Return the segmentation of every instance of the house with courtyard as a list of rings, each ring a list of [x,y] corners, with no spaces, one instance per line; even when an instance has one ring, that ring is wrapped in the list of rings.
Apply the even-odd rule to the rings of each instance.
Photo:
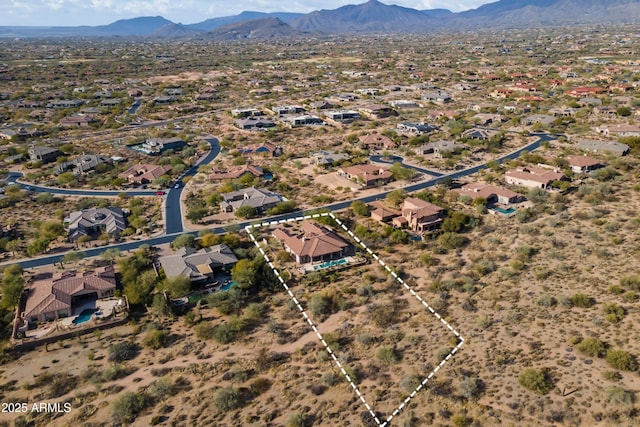
[[[369,150],[383,150],[395,149],[396,145],[394,141],[390,138],[384,135],[376,133],[365,135],[359,137],[360,142]]]
[[[365,188],[378,185],[384,185],[394,180],[393,175],[388,168],[383,167],[370,164],[362,164],[338,169],[338,174],[360,184]]]
[[[86,127],[93,123],[98,121],[93,117],[85,115],[71,115],[62,118],[59,123],[61,126],[68,127]]]
[[[372,119],[379,119],[387,117],[398,114],[389,106],[381,104],[370,104],[363,106],[359,109],[362,114]]]
[[[110,164],[113,162],[111,158],[99,155],[83,155],[57,165],[53,171],[58,175],[70,170],[75,175],[85,174],[95,170],[99,166],[103,164]]]
[[[361,118],[359,112],[352,110],[331,110],[329,111],[325,111],[324,113],[327,118],[336,122],[344,123],[348,123],[352,122]]]
[[[264,176],[264,170],[260,167],[256,166],[252,164],[246,164],[234,167],[233,167],[225,171],[215,171],[208,177],[212,181],[220,181],[228,179],[238,179],[247,174],[251,174],[255,177],[260,178]]]
[[[241,118],[256,117],[263,116],[264,114],[261,110],[254,108],[238,108],[231,110],[231,113],[234,118]]]
[[[244,155],[254,155],[252,154],[264,155],[270,157],[275,157],[279,156],[283,154],[283,147],[279,145],[274,144],[270,142],[265,142],[263,143],[255,144],[240,148],[237,151]]]
[[[228,273],[233,267],[237,263],[238,259],[232,250],[227,245],[221,244],[207,248],[203,248],[199,250],[189,247],[184,247],[177,250],[175,254],[158,258],[166,277],[171,280],[181,276],[188,277],[192,284],[204,284],[213,282],[215,277],[216,273],[223,272]]]
[[[137,163],[118,175],[119,178],[125,179],[130,183],[138,185],[151,183],[162,176],[171,173],[172,167],[168,165],[138,164]]]
[[[395,218],[401,216],[401,212],[387,207],[383,203],[379,202],[372,202],[369,206],[371,210],[370,214],[371,218],[379,222],[383,223],[387,223],[391,222]]]
[[[113,266],[107,266],[92,272],[79,273],[72,270],[54,274],[51,278],[32,282],[25,291],[26,301],[24,310],[20,315],[21,319],[31,324],[51,321],[70,316],[74,313],[76,307],[81,307],[88,301],[93,301],[113,296],[116,288],[116,276]]]
[[[415,153],[419,155],[433,154],[435,158],[436,157],[441,158],[457,151],[459,151],[465,148],[465,146],[454,141],[448,140],[439,140],[437,141],[431,142],[420,146],[415,149]]]
[[[290,253],[297,263],[301,264],[339,259],[354,254],[355,250],[354,246],[342,238],[331,228],[325,225],[321,225],[304,220],[301,224],[301,232],[292,232],[284,228],[276,228],[272,234],[283,246],[286,251]]]
[[[260,117],[250,116],[249,117],[236,119],[234,123],[237,128],[244,130],[258,130],[274,128],[276,127],[276,123],[269,119]]]
[[[498,132],[494,130],[487,129],[476,127],[469,129],[465,130],[461,135],[462,138],[465,139],[481,141],[489,140],[494,136],[498,134]]]
[[[508,184],[530,188],[540,188],[545,189],[550,188],[554,181],[567,180],[567,177],[557,169],[551,169],[539,167],[519,167],[519,168],[507,171],[505,174],[505,179]]]
[[[313,152],[310,155],[310,160],[311,164],[321,166],[330,166],[335,164],[341,161],[350,159],[349,155],[345,153],[337,153],[332,151],[324,150]]]
[[[413,136],[417,136],[431,133],[439,129],[437,126],[434,126],[427,123],[400,122],[402,123],[398,123],[396,127],[399,133],[405,134]]]
[[[321,126],[326,124],[320,117],[313,115],[306,114],[304,115],[297,115],[291,116],[286,118],[286,122],[292,127],[309,126]]]
[[[70,241],[75,241],[82,236],[98,237],[102,234],[109,234],[117,239],[126,227],[126,212],[122,209],[118,207],[107,207],[103,208],[95,208],[71,212],[64,220],[65,228],[68,228],[68,237]]]
[[[30,158],[32,162],[40,161],[44,164],[55,162],[57,158],[63,156],[63,153],[59,149],[51,147],[43,146],[31,146],[28,151]]]
[[[640,137],[640,125],[630,124],[617,124],[613,125],[606,125],[600,126],[597,130],[602,134],[607,136],[618,137]]]
[[[523,201],[525,198],[521,195],[508,189],[490,184],[474,182],[465,185],[458,189],[452,190],[462,196],[467,196],[473,198],[471,199],[484,198],[487,202],[488,206],[495,204],[509,205]]]
[[[411,197],[407,197],[402,204],[401,215],[392,219],[392,224],[398,228],[409,228],[415,232],[420,233],[432,232],[440,228],[446,214],[446,210],[441,207],[419,199]]]
[[[265,189],[252,187],[236,191],[222,194],[223,201],[220,204],[221,211],[226,212],[233,212],[242,207],[250,207],[256,210],[257,213],[262,213],[274,207],[284,200],[282,196],[278,194]]]

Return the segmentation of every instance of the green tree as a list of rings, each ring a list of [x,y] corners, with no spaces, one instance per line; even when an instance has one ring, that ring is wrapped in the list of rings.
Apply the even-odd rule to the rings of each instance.
[[[363,217],[368,217],[370,213],[368,205],[361,201],[357,200],[351,203],[351,210],[357,215]]]
[[[24,281],[21,268],[17,265],[11,265],[4,270],[2,284],[2,306],[11,310],[16,306],[24,289]]]
[[[606,353],[606,348],[605,343],[597,339],[592,337],[588,337],[581,341],[576,347],[580,352],[588,356],[595,357],[604,357]]]
[[[233,280],[237,283],[237,287],[241,289],[246,290],[253,288],[257,283],[257,273],[258,273],[255,262],[248,259],[240,259],[232,269],[231,271]]]
[[[537,370],[533,368],[528,368],[521,372],[518,378],[518,381],[520,385],[538,394],[544,395],[553,389],[554,386],[552,381],[544,371]]]
[[[191,282],[186,275],[180,275],[176,277],[171,279],[168,278],[162,281],[160,285],[160,289],[169,293],[172,298],[179,298],[187,295],[190,290]]]
[[[183,234],[177,237],[176,237],[172,243],[172,248],[177,249],[184,247],[189,247],[194,248],[195,246],[195,238],[193,235],[189,234]]]
[[[408,195],[407,195],[406,191],[399,189],[400,190],[396,190],[392,191],[386,196],[385,201],[390,205],[394,207],[399,207],[404,201]]]
[[[620,370],[630,371],[634,371],[638,369],[638,364],[635,357],[629,353],[623,350],[619,349],[608,349],[606,355],[606,361],[612,368]]]
[[[450,232],[457,233],[463,231],[469,225],[471,218],[470,216],[462,212],[458,211],[455,211],[443,220],[442,227],[441,227],[443,232]]]
[[[417,173],[415,169],[410,168],[402,166],[401,162],[396,162],[391,166],[390,170],[395,180],[410,180],[415,177],[416,173]]]
[[[120,394],[115,398],[111,405],[112,413],[116,420],[130,422],[134,420],[136,416],[146,408],[148,404],[148,399],[145,393],[136,393],[129,391]]]
[[[62,260],[65,263],[72,263],[74,266],[85,257],[85,256],[84,252],[71,250],[73,251],[66,252]]]
[[[238,208],[237,208],[234,213],[236,217],[248,219],[254,217],[257,215],[257,211],[254,207],[248,206],[242,206]]]
[[[142,341],[143,346],[153,350],[157,350],[166,346],[167,342],[168,335],[166,331],[157,329],[153,329],[145,334]]]
[[[154,288],[157,278],[155,271],[151,270],[145,270],[132,280],[125,281],[123,291],[130,304],[148,304],[151,299],[151,294]]]

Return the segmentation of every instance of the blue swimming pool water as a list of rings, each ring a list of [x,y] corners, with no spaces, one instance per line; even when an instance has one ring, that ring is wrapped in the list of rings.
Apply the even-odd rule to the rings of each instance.
[[[343,258],[343,259],[329,261],[319,265],[314,266],[314,270],[319,270],[324,269],[335,266],[340,265],[347,263],[347,260]]]
[[[227,291],[228,290],[232,287],[238,284],[237,283],[236,281],[232,281],[227,283],[221,286],[221,290]]]
[[[273,175],[270,173],[266,172],[265,174],[264,172],[264,179],[268,181],[272,180],[273,179]]]
[[[98,310],[92,309],[85,309],[71,322],[74,324],[81,324],[86,322],[90,320],[93,314],[93,313]]]
[[[516,209],[512,208],[504,209],[505,208],[495,207],[493,209],[500,213],[505,214],[505,215],[510,214],[516,212]]]

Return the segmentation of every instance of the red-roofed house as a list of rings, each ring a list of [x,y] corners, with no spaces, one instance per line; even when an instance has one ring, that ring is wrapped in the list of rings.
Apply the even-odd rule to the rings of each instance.
[[[529,188],[541,188],[546,189],[555,181],[568,179],[561,173],[554,169],[548,169],[537,167],[523,167],[514,170],[506,171],[505,176],[506,182],[513,185],[523,186]]]
[[[311,222],[305,221],[301,223],[302,233],[296,234],[290,234],[286,229],[278,228],[272,233],[275,238],[281,242],[285,250],[291,254],[299,264],[303,264],[311,262],[339,259],[354,253],[354,247],[339,236],[329,226],[321,226]]]
[[[62,273],[51,279],[32,283],[28,290],[26,305],[22,317],[31,323],[49,321],[72,315],[72,311],[77,302],[92,297],[98,299],[113,296],[116,286],[115,272],[113,266],[109,266],[92,273],[85,273],[81,274],[74,271]]]
[[[594,157],[583,155],[582,156],[576,155],[570,155],[566,156],[566,160],[574,173],[579,173],[588,172],[599,168],[603,166],[602,162],[598,159]]]
[[[369,149],[392,149],[396,148],[396,145],[391,138],[381,134],[374,133],[368,135],[362,136],[359,138],[362,144],[366,146]]]
[[[383,185],[393,181],[393,176],[389,169],[369,164],[365,164],[363,165],[357,165],[339,169],[338,174],[360,183],[365,187],[368,187],[376,185]]]
[[[408,197],[404,200],[401,212],[402,216],[394,218],[392,222],[395,226],[401,228],[406,226],[416,232],[426,232],[439,229],[445,215],[445,209],[417,198]]]
[[[158,178],[171,172],[172,168],[168,165],[137,164],[131,167],[118,175],[119,178],[127,179],[130,182],[136,184],[146,184],[152,182]]]

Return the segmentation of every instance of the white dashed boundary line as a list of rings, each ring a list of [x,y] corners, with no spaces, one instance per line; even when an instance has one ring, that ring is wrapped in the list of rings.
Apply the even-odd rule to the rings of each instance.
[[[386,427],[394,417],[398,415],[416,394],[421,391],[433,377],[453,356],[464,344],[464,338],[418,294],[381,259],[374,253],[341,221],[333,213],[329,212],[298,217],[285,220],[266,222],[246,226],[245,229],[267,263],[272,269],[276,276],[320,341],[369,413],[380,427]],[[252,229],[266,227],[277,224],[302,221],[302,220],[318,218],[329,216],[346,232],[391,275],[407,290],[449,330],[455,335],[459,342],[451,351],[429,374],[392,413],[386,420],[382,421],[377,417],[375,413],[330,347],[325,340],[315,324],[307,314],[293,293],[251,231]]]

